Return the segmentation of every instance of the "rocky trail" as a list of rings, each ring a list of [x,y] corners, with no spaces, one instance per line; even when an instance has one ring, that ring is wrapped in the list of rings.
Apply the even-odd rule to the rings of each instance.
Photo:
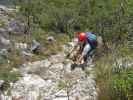
[[[71,61],[65,58],[65,54],[63,53],[58,53],[60,54],[50,56],[49,58],[41,61],[32,62],[32,63],[23,64],[18,70],[21,72],[22,76],[17,82],[13,83],[12,84],[10,91],[11,92],[11,96],[9,96],[1,95],[1,100],[97,100],[97,95],[96,88],[95,77],[92,72],[93,72],[93,67],[95,66],[90,66],[86,68],[87,72],[84,71],[80,68],[75,68],[75,70],[71,71]]]
[[[66,56],[64,52],[62,52],[55,55],[52,55],[46,59],[40,61],[30,62],[23,64],[18,68],[20,69],[14,69],[11,71],[17,71],[21,73],[21,76],[18,81],[14,83],[10,83],[11,87],[10,88],[7,92],[3,93],[1,93],[0,100],[97,100],[97,95],[96,88],[95,77],[93,71],[94,64],[89,64],[84,71],[80,68],[78,67],[73,70],[71,70],[71,66],[72,62],[68,59],[67,60]],[[67,49],[68,50],[71,48],[64,48],[65,50]],[[10,96],[9,94],[10,91]]]

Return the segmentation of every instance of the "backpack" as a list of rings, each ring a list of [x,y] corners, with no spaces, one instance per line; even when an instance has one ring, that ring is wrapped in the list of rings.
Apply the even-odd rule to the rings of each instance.
[[[86,35],[90,42],[91,41],[96,41],[97,39],[96,35],[90,32],[86,32]]]
[[[96,48],[97,46],[97,36],[94,34],[90,32],[86,32],[87,39],[90,44],[92,47],[92,48]]]

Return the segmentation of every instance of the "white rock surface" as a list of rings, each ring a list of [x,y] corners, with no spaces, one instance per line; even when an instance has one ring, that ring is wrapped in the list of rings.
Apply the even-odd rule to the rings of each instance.
[[[68,100],[67,89],[68,87],[69,91],[69,98],[70,100],[74,100],[75,98],[79,98],[79,100],[97,100],[96,84],[94,80],[94,77],[88,76],[86,75],[84,71],[83,71],[79,68],[77,68],[73,71],[70,70],[70,63],[68,60],[66,64],[62,63],[62,59],[59,58],[63,58],[64,61],[64,55],[62,55],[62,56],[58,54],[49,57],[53,59],[51,61],[48,59],[31,63],[32,64],[24,65],[26,66],[25,69],[27,73],[19,80],[15,83],[14,84],[11,90],[11,93],[13,97],[18,97],[16,98],[23,97],[23,99],[21,100],[38,100],[36,99],[40,98],[40,100]],[[59,87],[60,80],[61,81],[65,81],[65,84],[71,84],[71,86],[68,85],[60,90]],[[32,74],[28,74],[29,71],[32,71]],[[54,58],[56,58],[56,61],[53,63]]]
[[[13,100],[10,98],[17,98],[15,99],[22,98],[19,100],[68,100],[68,95],[70,100],[75,100],[75,98],[79,98],[79,100],[97,100],[96,83],[95,83],[93,75],[86,75],[84,71],[81,70],[81,68],[76,68],[75,70],[71,71],[71,63],[68,61],[65,62],[67,63],[62,63],[62,59],[60,59],[60,56],[65,60],[63,55],[61,52],[61,55],[59,54],[51,56],[49,59],[44,60],[26,64],[20,67],[22,68],[18,69],[23,72],[23,77],[22,77],[16,82],[12,84],[11,91],[11,96],[6,97],[8,96],[1,95],[2,100]],[[58,62],[53,63],[51,59],[51,61],[49,60],[52,56],[53,59],[55,57]],[[60,88],[59,84],[64,84],[63,88]],[[62,81],[64,81],[64,83],[59,83]]]

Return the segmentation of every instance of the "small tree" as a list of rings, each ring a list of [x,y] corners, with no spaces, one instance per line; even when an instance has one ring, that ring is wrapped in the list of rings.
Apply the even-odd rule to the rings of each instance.
[[[31,38],[31,34],[34,28],[34,25],[39,23],[36,21],[38,13],[39,15],[41,11],[41,8],[40,10],[41,5],[38,4],[40,4],[40,0],[35,0],[37,1],[31,0],[13,0],[13,3],[17,6],[19,6],[19,12],[18,12],[21,17],[20,16],[20,21],[21,19],[24,23],[25,24],[25,28],[24,32],[26,36],[27,34],[29,40]]]

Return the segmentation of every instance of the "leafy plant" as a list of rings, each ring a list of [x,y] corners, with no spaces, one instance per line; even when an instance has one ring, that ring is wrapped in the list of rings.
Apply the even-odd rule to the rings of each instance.
[[[114,89],[118,99],[121,100],[132,100],[133,96],[132,92],[133,94],[133,69],[131,68],[124,70],[119,73],[114,75],[113,78],[112,82],[114,83],[112,85]]]
[[[61,89],[63,89],[67,87],[67,85],[65,81],[61,80],[60,80],[58,84],[58,88]]]

